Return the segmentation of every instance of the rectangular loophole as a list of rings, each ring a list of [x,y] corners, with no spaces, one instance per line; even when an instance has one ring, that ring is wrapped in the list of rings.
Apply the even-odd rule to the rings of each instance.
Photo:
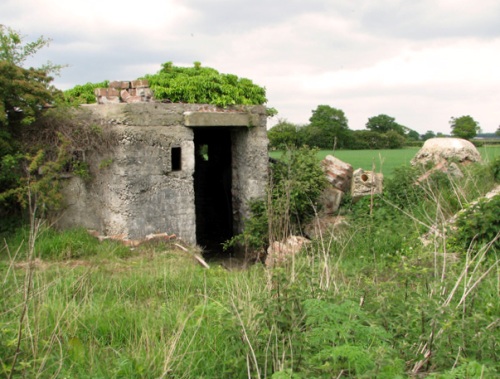
[[[172,147],[171,150],[171,167],[172,171],[178,171],[182,170],[181,155],[181,147]]]

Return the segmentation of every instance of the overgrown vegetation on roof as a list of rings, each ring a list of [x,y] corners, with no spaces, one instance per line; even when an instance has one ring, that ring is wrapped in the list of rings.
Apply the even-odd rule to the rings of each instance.
[[[157,74],[143,76],[148,80],[157,100],[165,100],[173,102],[200,103],[205,103],[217,105],[223,107],[230,105],[257,105],[267,103],[265,88],[254,84],[251,79],[241,78],[233,74],[223,74],[212,68],[205,67],[201,67],[201,63],[195,62],[193,67],[176,67],[170,62],[162,63],[162,68]]]
[[[140,79],[147,79],[153,92],[156,100],[177,103],[191,103],[212,104],[222,107],[233,105],[261,105],[267,102],[265,88],[253,83],[250,79],[239,77],[233,74],[223,74],[212,68],[202,67],[200,62],[195,62],[193,67],[182,67],[174,66],[172,62],[165,62],[158,73],[145,75]],[[94,89],[108,86],[108,80],[98,83],[89,83],[82,85],[78,85],[71,89],[65,91],[65,100],[72,105],[95,103]]]

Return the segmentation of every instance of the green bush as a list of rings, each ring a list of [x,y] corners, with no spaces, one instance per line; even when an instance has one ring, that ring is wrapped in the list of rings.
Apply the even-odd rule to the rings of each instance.
[[[162,68],[158,73],[144,76],[149,82],[149,84],[154,93],[155,99],[173,102],[199,103],[204,104],[212,104],[223,107],[231,105],[255,105],[267,103],[265,88],[259,86],[253,83],[250,79],[242,78],[232,74],[221,74],[216,69],[201,67],[200,62],[195,62],[194,67],[176,67],[170,62],[162,64]]]
[[[71,105],[90,104],[96,103],[96,98],[94,90],[98,88],[107,88],[109,84],[109,80],[104,80],[106,81],[95,83],[87,83],[83,85],[78,85],[68,90],[64,91],[64,98],[67,103]]]
[[[500,182],[500,157],[496,157],[490,164],[489,167],[491,174],[495,182]]]
[[[317,156],[317,150],[306,147],[291,149],[284,152],[281,159],[271,163],[270,172],[270,182],[268,188],[268,202],[260,201],[254,201],[250,203],[251,216],[245,223],[245,231],[228,241],[223,245],[227,249],[233,246],[242,245],[251,250],[261,250],[266,248],[269,242],[270,234],[273,240],[280,240],[294,233],[300,233],[303,225],[314,215],[318,207],[317,201],[326,185],[326,181]]]
[[[423,199],[424,193],[420,186],[416,185],[416,181],[421,173],[420,169],[413,166],[402,166],[398,168],[395,168],[392,177],[387,180],[384,184],[384,196],[392,203],[402,208],[412,207]]]
[[[456,230],[452,231],[452,237],[449,242],[452,248],[457,247],[461,250],[467,250],[473,243],[479,247],[490,242],[496,237],[500,230],[500,195],[497,195],[490,199],[482,199],[476,203],[469,207],[459,214],[455,222]],[[498,249],[500,246],[500,237],[493,244],[493,249]]]

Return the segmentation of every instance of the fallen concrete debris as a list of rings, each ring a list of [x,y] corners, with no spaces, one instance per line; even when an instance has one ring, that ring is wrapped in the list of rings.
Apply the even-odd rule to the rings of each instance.
[[[280,242],[276,241],[271,244],[268,249],[267,253],[267,257],[265,263],[268,268],[274,267],[284,263],[290,258],[297,254],[303,247],[312,242],[306,238],[299,236],[289,236],[284,242]]]
[[[88,230],[89,234],[95,237],[101,242],[105,240],[110,240],[117,241],[121,243],[126,246],[135,247],[147,242],[153,242],[168,241],[178,238],[174,233],[170,235],[166,233],[151,234],[147,235],[144,239],[136,239],[132,240],[127,238],[126,234],[120,234],[108,236],[104,236],[100,235],[97,231],[93,230]]]

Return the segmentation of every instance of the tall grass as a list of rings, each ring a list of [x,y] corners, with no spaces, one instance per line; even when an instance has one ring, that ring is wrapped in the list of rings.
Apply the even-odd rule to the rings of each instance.
[[[30,245],[26,229],[4,240],[0,259],[0,376],[18,378],[368,378],[495,378],[500,369],[499,355],[500,271],[498,267],[498,251],[493,243],[472,244],[466,249],[453,251],[448,239],[453,232],[444,221],[455,212],[492,187],[495,182],[483,167],[469,169],[463,179],[437,177],[418,189],[397,183],[387,183],[388,191],[384,198],[375,198],[371,214],[368,200],[353,205],[348,213],[348,226],[323,233],[298,256],[271,270],[258,263],[245,270],[227,270],[218,265],[206,270],[197,265],[187,253],[169,244],[144,245],[132,251],[112,241],[98,242],[79,229],[62,233],[42,228]],[[429,243],[423,245],[419,237],[430,227],[439,232],[429,235]]]

